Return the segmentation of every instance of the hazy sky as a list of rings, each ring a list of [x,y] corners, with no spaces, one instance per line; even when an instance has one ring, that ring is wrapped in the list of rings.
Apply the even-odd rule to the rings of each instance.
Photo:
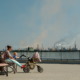
[[[79,49],[80,47],[80,0],[0,0],[0,49],[3,49],[7,44],[11,45],[15,48],[23,48],[29,46],[37,47],[35,46],[38,44],[39,44],[41,48],[42,43],[43,45],[43,46],[47,48],[48,47],[53,47],[54,45],[54,43],[64,43],[65,46],[70,45],[68,46],[72,46],[76,40],[77,46]]]

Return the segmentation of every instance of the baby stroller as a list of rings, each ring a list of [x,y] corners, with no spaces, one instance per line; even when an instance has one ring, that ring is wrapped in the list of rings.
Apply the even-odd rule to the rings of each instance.
[[[29,70],[33,70],[36,66],[37,67],[37,71],[41,73],[43,72],[43,68],[39,65],[36,63],[41,62],[41,60],[38,52],[36,52],[31,59],[29,56],[27,59],[27,63],[26,61],[25,66],[27,67],[23,68],[23,70],[25,73],[29,73],[31,71]]]

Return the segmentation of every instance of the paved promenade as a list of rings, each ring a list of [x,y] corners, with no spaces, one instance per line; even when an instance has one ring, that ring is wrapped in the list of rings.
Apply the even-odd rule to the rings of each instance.
[[[15,74],[11,73],[10,72],[8,77],[4,76],[1,76],[0,74],[0,80],[80,80],[80,65],[75,65],[77,64],[73,65],[75,64],[39,64],[44,68],[44,72],[42,73],[38,73],[36,69],[32,71],[29,72],[31,73],[25,73],[21,70],[23,69],[18,68],[18,72]]]

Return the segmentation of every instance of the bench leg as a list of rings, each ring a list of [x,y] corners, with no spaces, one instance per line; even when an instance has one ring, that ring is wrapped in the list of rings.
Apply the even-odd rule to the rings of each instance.
[[[6,76],[8,76],[8,66],[6,66]]]

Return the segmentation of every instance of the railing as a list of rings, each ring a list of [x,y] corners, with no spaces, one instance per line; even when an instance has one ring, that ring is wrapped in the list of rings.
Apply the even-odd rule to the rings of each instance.
[[[71,52],[39,52],[40,56],[42,60],[42,62],[56,63],[80,63],[80,51],[75,51]],[[31,56],[30,57],[35,53],[33,52],[22,52],[20,53],[21,52],[17,53],[20,55],[23,54],[27,56]],[[24,58],[24,60],[25,60],[25,59]]]

